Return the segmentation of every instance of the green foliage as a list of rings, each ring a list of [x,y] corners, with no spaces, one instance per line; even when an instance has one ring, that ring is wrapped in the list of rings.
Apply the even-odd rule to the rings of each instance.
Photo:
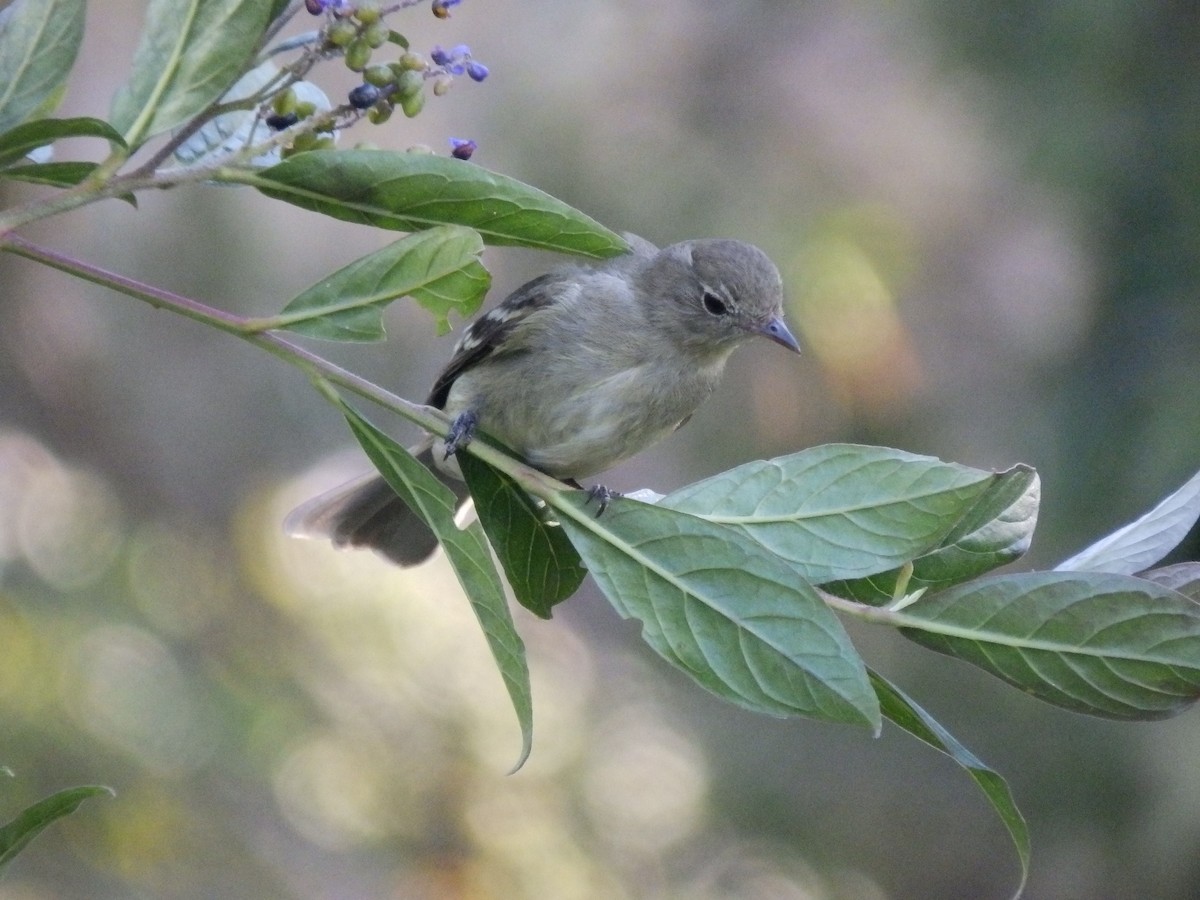
[[[460,460],[481,521],[459,528],[453,494],[412,456],[348,405],[338,391],[357,392],[432,432],[445,432],[445,419],[369,385],[280,336],[279,331],[334,341],[381,341],[383,307],[407,296],[430,313],[437,332],[477,310],[491,281],[479,258],[485,244],[527,247],[605,259],[629,250],[621,236],[544,192],[461,160],[379,150],[315,150],[360,121],[363,111],[344,104],[279,125],[277,133],[244,137],[245,146],[225,147],[238,130],[217,128],[216,152],[162,167],[191,136],[236,111],[256,124],[279,112],[272,101],[342,45],[318,36],[291,66],[272,62],[242,91],[229,91],[253,66],[271,21],[285,9],[282,0],[153,0],[128,80],[113,101],[111,119],[49,119],[80,44],[83,0],[18,1],[0,14],[0,176],[68,190],[0,214],[0,247],[234,334],[301,368],[345,418],[350,430],[386,481],[438,536],[463,588],[508,692],[521,732],[520,768],[531,752],[533,719],[529,669],[492,549],[518,602],[543,619],[575,592],[589,570],[618,614],[639,620],[647,645],[705,689],[754,712],[881,728],[884,718],[953,759],[970,774],[1005,825],[1018,853],[1023,884],[1029,868],[1029,832],[1005,782],[904,693],[867,668],[837,614],[888,626],[927,648],[970,662],[1039,699],[1076,712],[1130,721],[1177,715],[1200,695],[1200,562],[1152,569],[1187,533],[1200,514],[1200,474],[1145,515],[1047,572],[986,575],[1026,553],[1038,518],[1039,475],[1026,465],[994,473],[886,448],[836,444],[743,465],[677,491],[654,505],[618,497],[602,513],[582,492],[547,478],[479,437]],[[250,185],[268,197],[336,219],[410,234],[341,268],[262,319],[244,319],[34,246],[14,233],[22,225],[104,199],[199,182]],[[44,827],[105,788],[66,790],[31,807],[0,831],[0,869]],[[79,136],[105,140],[111,155],[103,162],[50,162],[28,154]],[[148,139],[176,129],[137,169],[124,167]],[[253,162],[283,154],[284,161],[264,169]],[[375,65],[375,81],[387,79],[386,66]]]
[[[586,576],[586,570],[574,546],[558,524],[548,520],[545,507],[540,507],[513,478],[468,454],[462,454],[459,460],[464,476],[476,505],[480,521],[519,603],[539,617],[550,619],[553,606],[573,596]]]
[[[146,140],[183,124],[216,100],[243,74],[273,14],[272,0],[150,0],[145,26],[129,78],[114,98],[110,116],[113,125],[134,148]]]
[[[342,220],[393,230],[414,231],[440,224],[458,224],[476,229],[488,244],[520,246],[598,257],[614,256],[626,250],[625,241],[584,214],[534,188],[462,161],[421,154],[403,154],[372,150],[343,150],[298,155],[244,180],[260,189],[265,195]]]
[[[53,822],[76,811],[84,800],[101,795],[116,796],[109,787],[92,785],[63,790],[41,800],[25,809],[15,818],[0,828],[0,874],[4,871],[16,856],[39,834]],[[12,775],[7,769],[1,769],[2,774]]]
[[[64,84],[77,55],[84,31],[85,0],[18,0],[0,15],[0,135],[35,116],[48,114],[57,104]]]
[[[1043,700],[1078,712],[1118,719],[1142,720],[1169,717],[1192,705],[1200,694],[1200,605],[1162,585],[1134,577],[1097,572],[1034,572],[990,577],[922,598],[903,610],[904,619],[916,623],[903,628],[904,634],[922,645],[968,661]]]
[[[515,628],[499,575],[493,563],[482,527],[476,522],[461,531],[455,523],[455,497],[417,459],[349,407],[339,402],[352,432],[370,459],[389,484],[438,536],[477,617],[512,702],[522,732],[522,748],[513,772],[524,764],[532,748],[532,698],[524,645]]]
[[[840,623],[816,593],[784,560],[727,526],[664,507],[618,498],[598,517],[582,492],[556,503],[563,526],[607,598],[622,615],[640,620],[645,641],[658,653],[710,691],[748,709],[777,716],[796,715],[879,728],[880,713],[864,667]]]
[[[337,271],[298,295],[266,326],[281,328],[316,338],[347,341],[372,341],[385,339],[381,311],[391,301],[403,296],[411,297],[435,317],[439,334],[448,331],[450,311],[467,317],[477,310],[490,284],[490,276],[478,259],[484,247],[477,231],[455,226],[438,226],[408,236]]]

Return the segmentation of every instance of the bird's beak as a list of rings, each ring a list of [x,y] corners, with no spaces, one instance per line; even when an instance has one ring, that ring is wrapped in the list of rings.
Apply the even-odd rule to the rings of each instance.
[[[756,332],[797,353],[801,352],[798,342],[789,329],[781,316],[776,316],[762,323],[756,330]]]

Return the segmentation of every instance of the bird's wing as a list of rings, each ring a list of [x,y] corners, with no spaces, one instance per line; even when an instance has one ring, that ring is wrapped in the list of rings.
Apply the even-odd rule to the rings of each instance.
[[[516,290],[499,305],[469,325],[456,347],[452,357],[434,384],[426,403],[440,409],[444,409],[450,389],[459,375],[486,358],[503,353],[507,338],[530,314],[555,302],[557,288],[569,283],[568,273],[549,273],[532,280]]]

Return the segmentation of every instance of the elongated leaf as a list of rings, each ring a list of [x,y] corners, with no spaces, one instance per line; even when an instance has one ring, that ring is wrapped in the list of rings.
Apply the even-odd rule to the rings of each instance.
[[[242,75],[266,28],[273,6],[271,0],[151,0],[129,81],[115,95],[110,119],[133,148],[149,138],[180,125],[218,98]]]
[[[85,0],[17,0],[0,18],[0,134],[37,115],[45,115],[55,107],[76,57],[84,32]]]
[[[880,703],[883,716],[923,742],[948,756],[965,769],[981,790],[1006,827],[1016,849],[1021,869],[1020,881],[1013,900],[1022,894],[1028,877],[1031,852],[1030,835],[1026,821],[1016,805],[1007,782],[965,747],[927,712],[899,689],[872,670],[869,674]]]
[[[752,462],[676,491],[659,503],[738,530],[794,566],[797,572],[812,583],[862,577],[890,569],[941,547],[970,520],[979,500],[1006,476],[890,449],[847,444],[833,444],[812,448],[772,460]]]
[[[617,498],[599,518],[583,492],[573,492],[554,504],[564,529],[608,599],[621,614],[641,621],[643,638],[656,651],[710,691],[748,709],[778,716],[797,715],[880,728],[880,712],[863,664],[840,623],[815,592],[787,564],[735,529],[670,509]]]
[[[549,619],[554,606],[572,596],[583,582],[586,572],[578,553],[558,524],[549,522],[530,496],[509,477],[466,452],[457,458],[474,501],[480,521],[499,559],[518,602],[538,616]]]
[[[71,118],[67,119],[42,119],[20,125],[0,135],[0,166],[4,166],[22,159],[32,151],[64,138],[75,137],[96,137],[104,139],[115,146],[125,147],[124,139],[107,122],[93,118]]]
[[[430,527],[438,537],[472,606],[507,689],[522,731],[522,749],[514,771],[524,764],[532,748],[532,702],[530,680],[523,642],[515,628],[499,575],[494,566],[482,528],[477,521],[460,530],[454,522],[455,502],[452,492],[402,447],[377,429],[350,407],[342,404],[342,409],[352,432],[374,465],[397,493]]]
[[[273,325],[316,338],[350,341],[383,340],[382,308],[400,296],[410,296],[436,316],[440,334],[449,329],[448,315],[452,311],[467,317],[478,308],[490,284],[490,275],[478,260],[484,246],[478,234],[470,229],[454,226],[441,226],[406,237],[341,269],[300,294],[285,306]]]
[[[543,192],[515,180],[455,159],[378,150],[344,150],[299,154],[258,173],[225,173],[226,178],[254,185],[267,196],[340,219],[393,230],[416,231],[438,224],[458,224],[477,230],[486,243],[523,246],[598,257],[615,256],[629,249],[624,240],[582,213]]]
[[[996,476],[957,521],[938,547],[914,560],[904,590],[910,594],[919,589],[936,590],[968,580],[1014,560],[1027,552],[1036,524],[1040,498],[1040,479],[1035,471],[1025,466],[1017,466]],[[894,596],[902,570],[898,568],[864,578],[823,584],[823,589],[837,595],[876,605],[890,601]]]
[[[1139,577],[1149,580],[1175,591],[1196,602],[1200,602],[1200,562],[1186,562],[1138,573]]]
[[[920,644],[967,661],[1048,702],[1080,712],[1117,719],[1155,719],[1175,715],[1200,697],[1200,605],[1163,586],[1130,576],[1099,573],[1037,572],[988,577],[922,598],[894,616],[906,636]]]
[[[1156,564],[1180,543],[1200,517],[1200,472],[1147,513],[1135,521],[1126,525],[1055,567],[1057,571],[1089,571],[1134,574]]]
[[[116,796],[109,787],[92,785],[73,788],[58,792],[30,806],[0,829],[0,873],[4,870],[17,854],[42,831],[56,820],[74,812],[85,799],[101,795]]]

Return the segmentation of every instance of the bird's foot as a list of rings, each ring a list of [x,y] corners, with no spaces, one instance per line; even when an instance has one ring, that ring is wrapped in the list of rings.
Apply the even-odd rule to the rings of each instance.
[[[596,484],[587,491],[587,502],[589,503],[594,501],[598,503],[597,517],[601,516],[606,510],[613,499],[621,497],[621,493],[610,489],[603,485]]]
[[[472,411],[468,410],[457,415],[451,424],[445,443],[444,459],[448,459],[459,450],[469,445],[473,438],[478,424],[478,417]]]

